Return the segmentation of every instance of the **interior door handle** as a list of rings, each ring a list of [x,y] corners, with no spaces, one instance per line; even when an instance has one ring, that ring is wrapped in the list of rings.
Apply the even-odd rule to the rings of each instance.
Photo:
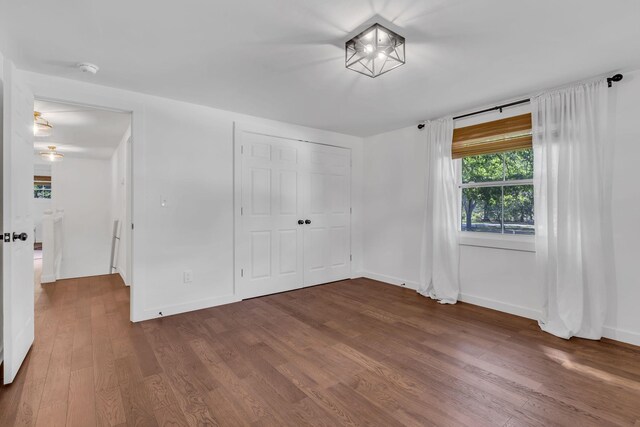
[[[305,224],[311,224],[311,220],[307,219],[303,222],[305,222]]]
[[[13,241],[19,240],[24,241],[26,241],[28,237],[27,233],[25,232],[19,234],[15,232],[14,231],[12,238],[13,236]]]
[[[301,225],[305,224],[304,223],[304,220],[300,219],[299,221],[298,219],[298,224]]]

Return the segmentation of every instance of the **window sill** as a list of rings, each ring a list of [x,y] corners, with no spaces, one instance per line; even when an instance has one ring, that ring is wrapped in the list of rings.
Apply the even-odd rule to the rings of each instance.
[[[459,244],[465,246],[471,246],[520,251],[531,252],[535,252],[535,241],[534,236],[512,235],[497,234],[478,232],[459,232]]]

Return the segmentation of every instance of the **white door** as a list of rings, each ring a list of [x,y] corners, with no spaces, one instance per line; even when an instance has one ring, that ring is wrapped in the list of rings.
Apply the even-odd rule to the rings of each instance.
[[[2,147],[3,153],[2,170],[2,224],[4,241],[2,245],[3,332],[4,368],[4,379],[5,385],[13,381],[34,339],[34,280],[33,257],[33,221],[31,208],[33,199],[33,95],[15,72],[15,68],[6,61],[4,65],[3,98],[3,134]]]
[[[304,236],[304,283],[308,286],[345,279],[350,276],[350,216],[351,212],[350,199],[350,150],[316,144],[308,144],[308,160],[306,164],[304,195],[304,209],[306,222]]]
[[[240,192],[240,210],[237,257],[239,278],[238,294],[240,298],[255,297],[343,279],[350,277],[350,150],[254,133],[237,128],[236,143],[240,145]]]
[[[304,146],[294,141],[247,132],[238,131],[238,141],[242,146],[241,183],[241,216],[240,251],[241,267],[238,293],[241,298],[245,298],[285,291],[303,286],[303,225],[297,223],[302,220],[301,181],[302,163],[304,156]]]

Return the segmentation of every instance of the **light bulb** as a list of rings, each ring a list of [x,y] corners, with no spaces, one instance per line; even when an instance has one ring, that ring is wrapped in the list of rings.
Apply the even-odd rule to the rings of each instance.
[[[373,49],[372,45],[368,44],[369,45],[365,45],[364,49],[365,53],[370,53],[374,50]]]
[[[379,52],[378,55],[378,59],[384,59],[386,58],[386,54],[383,52]]]

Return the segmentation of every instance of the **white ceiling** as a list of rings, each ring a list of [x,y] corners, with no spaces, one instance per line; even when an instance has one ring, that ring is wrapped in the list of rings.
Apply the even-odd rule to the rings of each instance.
[[[34,152],[46,151],[49,145],[55,145],[57,150],[67,156],[89,158],[110,158],[121,141],[130,123],[130,114],[104,110],[83,106],[37,100],[34,104],[34,110],[42,113],[42,117],[49,121],[53,128],[50,137],[34,137]]]
[[[353,0],[230,0],[222,1],[92,0],[59,2],[32,0],[0,3],[0,49],[24,69],[138,91],[259,116],[362,136],[410,125],[423,119],[434,118],[604,73],[640,67],[640,2],[636,0],[483,0]],[[343,43],[374,18],[407,38],[407,64],[374,80],[345,69]],[[83,74],[73,68],[80,61],[94,62],[102,68],[96,77]]]

